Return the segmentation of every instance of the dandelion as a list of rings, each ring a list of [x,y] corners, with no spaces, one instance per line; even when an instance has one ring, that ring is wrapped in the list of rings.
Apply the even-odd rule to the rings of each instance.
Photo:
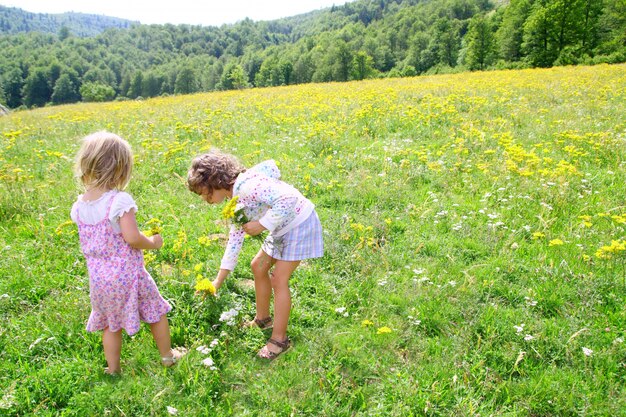
[[[586,347],[583,347],[582,350],[585,356],[589,357],[592,356],[593,352],[594,351]]]
[[[386,326],[384,326],[377,329],[377,334],[385,334],[392,333],[392,329]]]
[[[551,239],[548,246],[552,247],[553,246],[559,246],[564,244],[564,242],[560,239]]]
[[[361,326],[365,327],[372,326],[375,324],[371,321],[366,319],[361,322]]]
[[[545,237],[545,234],[541,232],[534,232],[532,235],[532,239],[534,240],[539,239]]]

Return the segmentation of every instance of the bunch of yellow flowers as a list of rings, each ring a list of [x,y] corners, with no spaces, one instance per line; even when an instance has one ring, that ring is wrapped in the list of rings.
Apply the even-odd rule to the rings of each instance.
[[[152,218],[145,224],[150,227],[148,230],[143,231],[143,234],[149,237],[157,234],[161,234],[162,230],[161,224],[162,226],[162,221],[156,218]]]
[[[215,295],[216,293],[216,289],[210,280],[206,278],[201,278],[203,279],[198,280],[195,286],[196,293],[197,292],[202,294],[205,296],[210,294],[211,295]]]
[[[613,240],[610,245],[603,246],[597,250],[595,254],[597,258],[604,259],[611,259],[614,255],[618,255],[622,252],[626,251],[626,241]]]

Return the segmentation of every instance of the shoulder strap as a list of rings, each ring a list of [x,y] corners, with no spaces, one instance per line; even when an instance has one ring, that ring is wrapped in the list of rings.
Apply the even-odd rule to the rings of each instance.
[[[107,207],[107,209],[105,217],[107,219],[109,219],[109,216],[110,212],[113,202],[114,199],[118,193],[116,191],[110,198]]]

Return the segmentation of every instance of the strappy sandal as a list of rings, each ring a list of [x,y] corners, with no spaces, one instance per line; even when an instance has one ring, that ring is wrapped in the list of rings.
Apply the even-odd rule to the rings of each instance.
[[[170,367],[177,363],[180,359],[188,353],[187,349],[182,347],[177,348],[171,349],[171,356],[161,358],[162,364],[165,367]]]
[[[268,340],[268,344],[272,344],[281,349],[277,352],[270,351],[266,344],[258,353],[258,357],[265,360],[272,361],[280,355],[290,349],[291,345],[291,340],[287,336],[282,342],[271,338]]]
[[[244,327],[249,328],[253,327],[257,327],[262,330],[266,330],[274,328],[273,327],[272,317],[267,317],[263,319],[259,319],[255,317],[254,320],[251,321],[245,324]]]

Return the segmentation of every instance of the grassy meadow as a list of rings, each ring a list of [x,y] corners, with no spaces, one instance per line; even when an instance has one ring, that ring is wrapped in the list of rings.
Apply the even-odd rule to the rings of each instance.
[[[0,118],[0,413],[5,416],[490,416],[626,416],[626,65],[596,66],[477,73],[222,92],[134,101],[60,106],[17,112]],[[71,171],[81,137],[103,128],[119,134],[131,143],[137,159],[129,190],[139,205],[137,219],[143,229],[156,218],[163,223],[164,248],[146,254],[147,268],[174,309],[169,317],[174,345],[187,347],[191,352],[172,369],[162,368],[147,325],[133,338],[124,335],[121,377],[105,377],[101,335],[84,331],[90,309],[86,268],[69,210],[80,190]],[[247,240],[237,266],[215,300],[194,296],[194,283],[201,277],[215,277],[228,230],[219,206],[209,206],[186,189],[184,180],[191,158],[213,147],[236,154],[247,166],[272,158],[279,164],[284,180],[296,186],[315,203],[325,231],[325,257],[302,264],[292,279],[293,307],[289,331],[295,347],[269,365],[254,358],[268,335],[239,326],[255,314],[249,262],[258,249],[258,241]]]

